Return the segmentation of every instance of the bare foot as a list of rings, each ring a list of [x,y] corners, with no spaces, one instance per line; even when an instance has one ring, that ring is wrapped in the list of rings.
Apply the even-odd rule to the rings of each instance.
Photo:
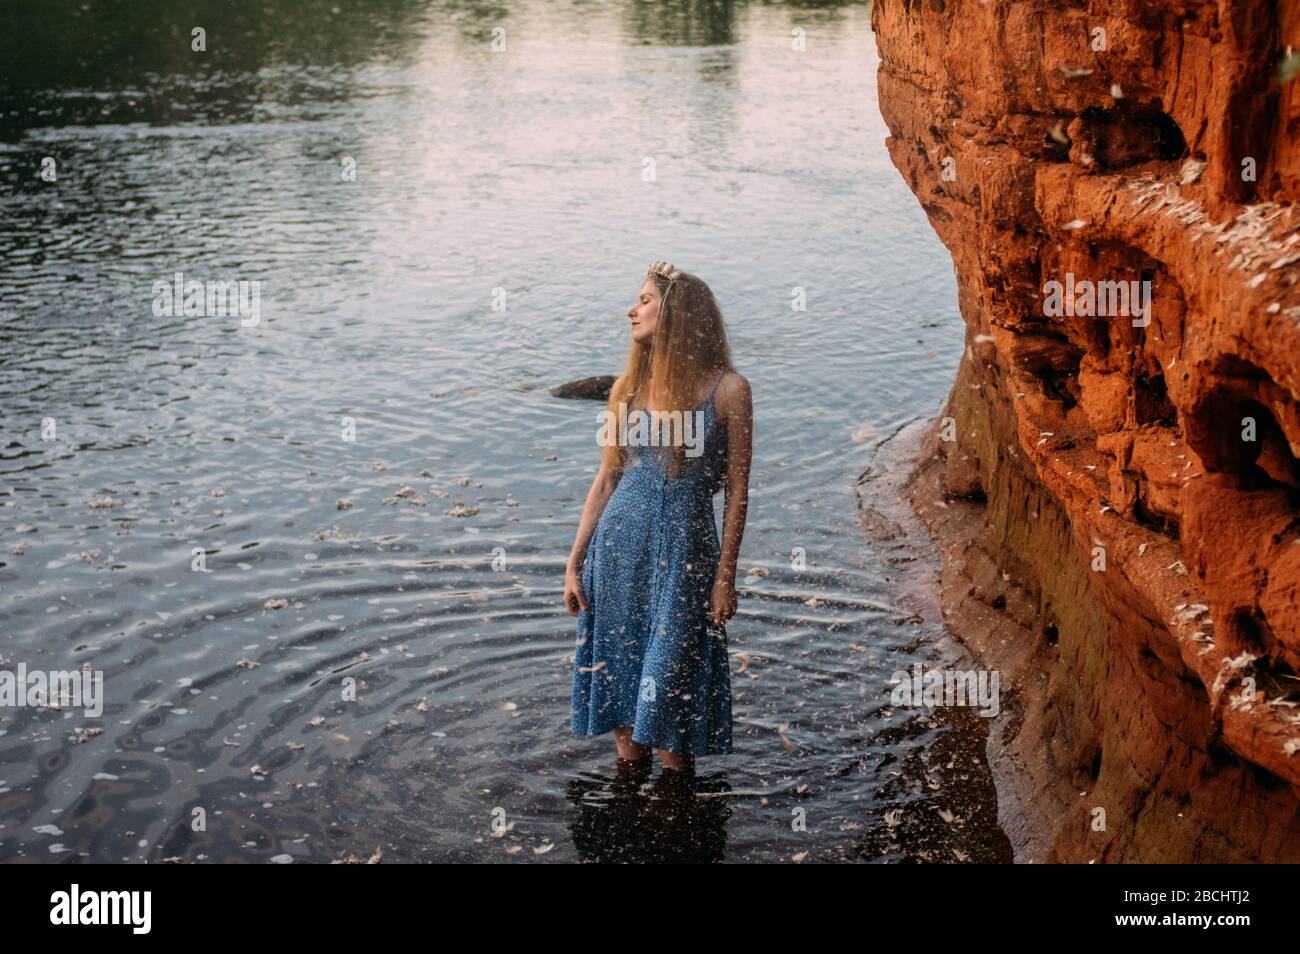
[[[648,781],[652,770],[652,760],[648,757],[634,762],[620,757],[616,758],[614,773],[613,790],[617,792],[629,792],[638,790],[644,783]]]
[[[668,769],[679,772],[690,772],[694,766],[694,757],[688,754],[679,755],[659,748],[657,752],[663,766]]]
[[[638,762],[648,758],[650,754],[649,747],[633,741],[632,737],[634,728],[630,726],[620,726],[613,730],[619,757],[627,761]]]

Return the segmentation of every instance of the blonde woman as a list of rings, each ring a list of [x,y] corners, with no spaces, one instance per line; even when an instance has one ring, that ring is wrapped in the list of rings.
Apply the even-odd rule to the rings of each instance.
[[[738,608],[734,577],[746,519],[752,426],[751,392],[747,380],[733,369],[722,315],[707,284],[663,261],[652,265],[629,313],[631,344],[626,369],[611,390],[608,420],[630,425],[607,428],[601,464],[586,499],[566,573],[564,599],[570,615],[578,616],[570,727],[576,736],[614,732],[619,758],[628,764],[645,765],[655,749],[666,771],[679,773],[693,770],[695,756],[732,752],[731,690],[725,624]],[[725,490],[723,533],[719,543],[712,498]]]

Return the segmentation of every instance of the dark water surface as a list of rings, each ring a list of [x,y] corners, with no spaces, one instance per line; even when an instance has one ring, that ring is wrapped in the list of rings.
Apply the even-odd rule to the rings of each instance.
[[[0,860],[336,860],[350,855],[397,860],[984,860],[1009,858],[981,751],[982,719],[890,708],[888,679],[917,660],[960,659],[934,614],[899,590],[916,549],[864,537],[855,512],[854,482],[898,428],[936,412],[963,347],[950,261],[884,151],[868,6],[534,2],[21,3],[0,14],[0,664],[104,671],[107,706],[98,720],[71,709],[0,708]],[[738,615],[731,625],[736,753],[703,760],[693,792],[614,778],[613,738],[574,739],[568,727],[574,623],[560,605],[564,564],[596,461],[597,404],[551,398],[550,385],[622,369],[629,307],[651,259],[669,259],[713,285],[756,400],[755,464]],[[179,270],[195,279],[260,281],[261,324],[242,328],[238,317],[155,317],[152,285]],[[191,27],[207,29],[207,53],[190,51]],[[208,573],[192,571],[193,548],[206,549]],[[39,178],[43,158],[56,159],[57,182]],[[807,312],[791,311],[794,288],[806,289]],[[791,50],[793,28],[806,30],[806,52]],[[342,158],[355,159],[356,181],[341,178]]]

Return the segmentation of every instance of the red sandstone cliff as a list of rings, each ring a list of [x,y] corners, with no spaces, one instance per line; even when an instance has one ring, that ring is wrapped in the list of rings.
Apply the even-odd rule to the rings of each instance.
[[[1244,0],[875,0],[872,17],[881,57],[879,89],[891,156],[954,258],[968,345],[949,403],[947,433],[937,432],[913,484],[913,502],[944,547],[946,610],[951,626],[1015,688],[989,740],[1001,799],[1021,861],[1300,861],[1300,402],[1300,137],[1300,82],[1282,82],[1277,66],[1300,35],[1300,3]],[[1045,315],[1045,286],[1073,282],[1151,282],[1150,317]]]

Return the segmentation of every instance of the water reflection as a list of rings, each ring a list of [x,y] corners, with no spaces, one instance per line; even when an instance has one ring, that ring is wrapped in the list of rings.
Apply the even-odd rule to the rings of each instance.
[[[720,861],[725,857],[726,823],[732,814],[724,798],[730,789],[723,775],[694,775],[663,771],[655,777],[651,765],[638,765],[619,759],[615,775],[611,778],[581,774],[569,783],[568,796],[577,812],[569,833],[581,861],[611,863],[706,863]]]
[[[931,558],[921,541],[864,539],[854,524],[854,482],[901,428],[932,413],[949,385],[963,341],[949,261],[883,150],[866,6],[741,3],[88,3],[61,14],[25,0],[0,7],[0,411],[0,664],[103,670],[107,697],[101,721],[31,707],[0,711],[0,858],[7,860],[626,860],[1004,860],[977,720],[889,708],[889,675],[918,661],[960,661],[932,608],[918,605],[899,581]],[[738,365],[753,384],[758,435],[733,645],[736,755],[704,764],[688,793],[618,783],[612,739],[576,740],[566,731],[574,628],[560,601],[564,562],[595,462],[596,406],[551,398],[549,385],[618,369],[626,350],[624,308],[655,257],[698,270],[720,297]],[[195,278],[262,281],[262,322],[152,315],[152,283],[180,271]],[[207,58],[189,52],[188,29],[205,22]],[[809,311],[790,310],[793,287],[806,289]],[[57,180],[39,178],[44,156],[57,159]],[[806,30],[807,52],[791,49],[793,29]]]
[[[668,0],[634,0],[623,6],[625,35],[644,45],[705,47],[730,45],[736,42],[736,4],[727,0],[685,0],[679,3]]]

